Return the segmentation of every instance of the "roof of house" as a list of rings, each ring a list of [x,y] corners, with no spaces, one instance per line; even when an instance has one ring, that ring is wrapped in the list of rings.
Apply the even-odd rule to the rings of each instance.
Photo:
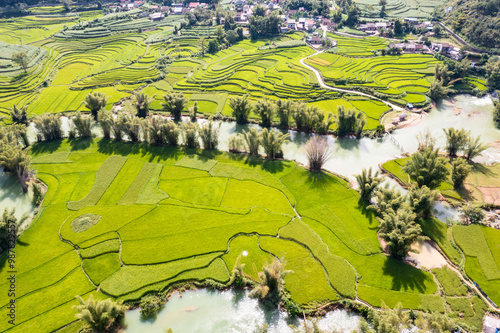
[[[189,5],[190,8],[195,8],[199,6],[201,4],[198,2],[190,2]]]

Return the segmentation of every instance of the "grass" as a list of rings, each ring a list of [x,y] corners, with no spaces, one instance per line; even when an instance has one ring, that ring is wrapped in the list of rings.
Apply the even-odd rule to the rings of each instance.
[[[94,225],[98,223],[101,218],[101,216],[93,214],[85,214],[76,218],[71,222],[71,226],[74,232],[83,232],[87,230]]]
[[[468,290],[466,286],[462,282],[456,273],[455,273],[450,269],[445,266],[442,268],[437,268],[432,270],[439,282],[443,286],[446,296],[465,296]]]
[[[120,269],[120,264],[118,256],[118,253],[107,253],[91,259],[84,259],[82,262],[82,267],[85,272],[89,276],[91,280],[95,285],[99,285],[102,281],[106,279],[115,272]]]
[[[84,258],[91,258],[104,254],[112,252],[118,252],[120,248],[120,244],[119,239],[111,239],[96,244],[90,247],[81,249],[80,251],[80,255]]]

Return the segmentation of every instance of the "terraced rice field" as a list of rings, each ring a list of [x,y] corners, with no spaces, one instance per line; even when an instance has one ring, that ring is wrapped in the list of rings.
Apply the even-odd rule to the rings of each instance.
[[[423,104],[428,102],[425,95],[428,90],[433,79],[435,65],[439,62],[431,55],[407,54],[396,56],[376,56],[375,53],[386,47],[386,41],[378,37],[350,38],[339,36],[334,36],[339,45],[331,51],[319,54],[308,59],[307,63],[321,71],[325,81],[329,84],[340,87],[348,87],[354,89],[366,89],[380,94],[391,101],[400,104],[410,103],[415,104]]]
[[[286,267],[294,272],[286,277],[286,287],[296,302],[305,306],[346,298],[358,297],[375,306],[395,306],[399,301],[407,308],[444,312],[446,305],[431,274],[383,254],[377,236],[378,222],[360,201],[358,193],[350,188],[347,182],[328,173],[312,174],[294,162],[278,160],[270,161],[215,151],[197,151],[119,143],[103,139],[94,141],[78,140],[35,144],[31,149],[39,178],[49,186],[42,207],[33,225],[21,237],[16,252],[18,263],[17,325],[13,328],[5,322],[0,323],[0,330],[9,332],[34,331],[52,331],[76,320],[71,305],[76,303],[74,296],[94,294],[99,298],[111,297],[118,300],[135,301],[147,292],[161,290],[181,281],[211,279],[225,284],[238,256],[246,251],[249,255],[241,257],[245,273],[254,278],[257,270],[274,255],[286,260]],[[5,305],[7,295],[2,295],[0,304]],[[0,278],[5,281],[6,272],[2,270]]]
[[[403,18],[407,17],[420,18],[422,19],[430,17],[436,7],[444,4],[445,0],[388,0],[386,6],[386,16],[392,18]],[[361,16],[368,17],[379,18],[379,15],[381,8],[379,1],[373,0],[355,0],[355,2],[361,10]]]

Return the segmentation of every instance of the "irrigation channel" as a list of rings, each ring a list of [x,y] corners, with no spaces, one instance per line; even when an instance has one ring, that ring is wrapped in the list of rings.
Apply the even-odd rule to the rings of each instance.
[[[176,332],[243,332],[250,331],[258,324],[268,323],[271,332],[289,332],[288,324],[301,325],[300,321],[290,322],[284,313],[264,311],[256,301],[248,298],[246,294],[227,292],[210,292],[206,290],[184,292],[182,298],[173,297],[159,314],[156,320],[142,321],[138,310],[131,310],[126,314],[127,333],[152,332],[163,332],[164,327],[170,327]],[[469,129],[474,136],[481,135],[482,142],[498,144],[488,149],[477,161],[488,164],[500,162],[500,130],[496,129],[492,120],[493,104],[490,97],[476,98],[465,94],[441,101],[420,123],[410,127],[397,130],[391,135],[409,152],[416,151],[418,144],[416,136],[427,130],[436,138],[438,146],[444,147],[445,139],[443,128],[452,127]],[[377,168],[380,163],[398,157],[402,150],[387,136],[376,139],[335,138],[331,136],[326,136],[333,153],[324,168],[352,180],[364,168]],[[0,178],[0,209],[15,207],[17,215],[33,211],[30,194],[23,195],[19,186],[13,176],[2,174]],[[357,328],[359,318],[345,311],[335,310],[319,320],[320,328],[350,331]],[[306,160],[301,147],[312,135],[289,130],[290,142],[284,145],[284,158],[306,164]],[[235,133],[240,133],[258,125],[238,125],[232,122],[220,122],[219,149],[228,150],[227,139]],[[419,245],[420,250],[426,257],[414,258],[418,265],[427,266],[433,264],[438,251],[424,243]],[[448,217],[456,218],[458,214],[454,208],[439,202],[436,206],[435,215],[445,222]],[[65,117],[61,120],[66,134],[69,129],[69,119]],[[28,133],[31,139],[35,140],[34,130],[32,125]],[[97,125],[94,129],[96,136],[100,136],[100,129]],[[395,181],[388,180],[389,183],[399,186]],[[457,107],[462,111],[455,115]],[[199,122],[207,121],[201,118]]]

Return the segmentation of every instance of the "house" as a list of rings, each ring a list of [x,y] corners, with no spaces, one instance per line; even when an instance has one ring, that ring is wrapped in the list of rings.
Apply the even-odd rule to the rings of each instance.
[[[305,26],[306,30],[313,30],[316,26],[316,24],[314,20],[308,20],[307,22],[306,20]]]
[[[158,6],[156,5],[154,5],[152,6],[151,7],[152,10],[157,10],[158,8]]]
[[[158,21],[164,18],[164,14],[160,12],[157,12],[149,15],[151,20],[154,21]]]
[[[447,53],[453,50],[454,46],[448,43],[436,43],[432,42],[431,45],[432,51],[433,49],[436,53],[437,52]]]
[[[361,24],[359,27],[359,31],[360,30],[367,33],[373,33],[377,31],[377,29],[376,24],[372,22],[369,22],[365,24]]]
[[[303,12],[305,12],[305,8],[303,7],[299,7],[298,11]]]
[[[376,30],[379,31],[382,29],[387,29],[392,27],[392,23],[388,22],[377,22],[376,24],[375,22]]]
[[[198,2],[190,2],[188,6],[191,10],[192,9],[196,8],[200,6],[200,3]]]
[[[320,44],[321,42],[321,37],[317,36],[313,36],[312,38],[311,36],[311,44]]]
[[[331,22],[327,24],[327,29],[331,31],[335,29],[337,25],[337,23]]]
[[[295,30],[296,28],[296,23],[295,19],[288,19],[287,22],[287,27],[292,30]]]
[[[327,18],[322,18],[321,20],[321,24],[324,25],[328,25],[326,24],[331,23],[331,20]]]
[[[170,8],[169,6],[162,6],[160,9],[160,11],[164,13],[164,12],[168,12]]]
[[[289,16],[293,15],[297,13],[297,10],[289,10],[288,13]]]
[[[182,15],[183,11],[183,8],[181,7],[174,7],[172,8],[173,12],[172,14],[175,15]]]
[[[404,21],[410,23],[412,25],[417,25],[418,23],[418,19],[416,18],[404,18]]]
[[[281,33],[285,33],[291,30],[290,29],[288,26],[287,26],[282,26],[280,27],[280,31]]]
[[[407,53],[418,53],[425,52],[429,51],[428,47],[422,44],[408,43],[394,43],[389,45],[389,48],[392,48],[401,50],[406,52]]]

